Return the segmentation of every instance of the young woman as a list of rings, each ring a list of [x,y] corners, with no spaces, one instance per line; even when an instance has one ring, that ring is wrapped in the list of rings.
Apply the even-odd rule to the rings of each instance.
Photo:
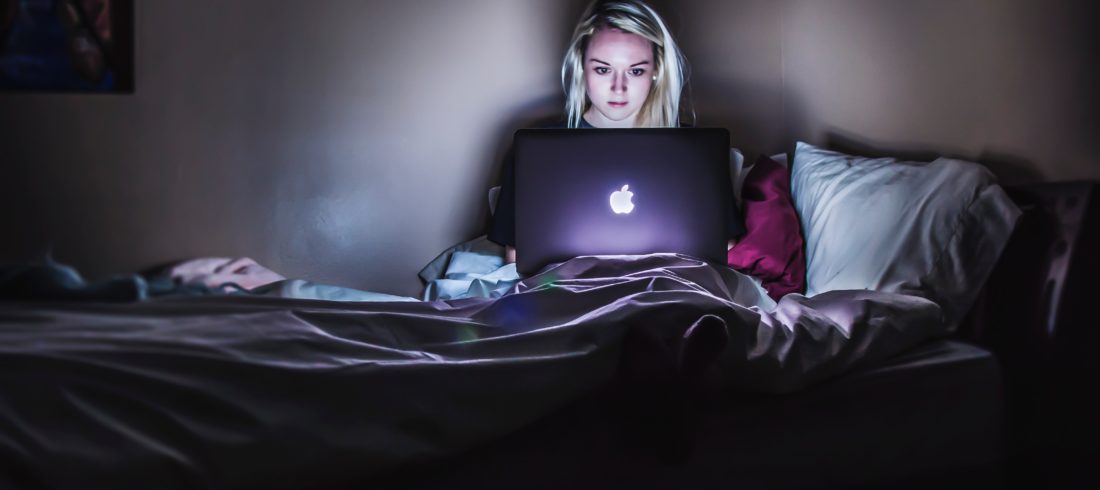
[[[580,128],[679,127],[683,92],[687,77],[686,61],[663,19],[649,6],[638,0],[596,1],[588,6],[575,28],[561,67],[562,86],[565,93],[565,127]],[[171,274],[187,282],[202,279],[207,285],[235,282],[248,289],[283,278],[249,259],[212,258],[190,261],[178,265]],[[489,240],[506,246],[506,262],[515,262],[513,166],[510,158],[504,167],[498,204],[488,234]],[[739,237],[745,230],[740,214],[735,208],[729,226],[729,238]]]
[[[653,9],[638,1],[597,1],[588,7],[575,29],[562,65],[562,85],[567,97],[565,109],[567,127],[621,128],[626,127],[679,127],[680,104],[685,78],[685,60],[665,23]]]
[[[679,127],[682,97],[686,78],[686,60],[661,17],[649,6],[637,0],[605,1],[596,0],[587,8],[576,26],[562,64],[561,79],[566,98],[565,107],[565,126],[571,128]],[[513,163],[509,158],[504,169],[497,209],[488,234],[490,240],[506,246],[506,261],[515,262]],[[733,212],[734,222],[730,224],[731,237],[739,237],[745,231],[739,213]]]

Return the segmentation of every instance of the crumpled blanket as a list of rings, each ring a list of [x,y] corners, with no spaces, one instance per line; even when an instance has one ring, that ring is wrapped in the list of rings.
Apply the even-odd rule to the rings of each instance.
[[[721,318],[730,340],[719,359],[726,388],[782,393],[893,355],[945,331],[939,306],[923,298],[870,291],[832,291],[808,298],[792,293],[776,304],[747,276],[684,256],[659,254],[643,256],[579,257],[517,282],[512,293],[497,299],[473,298],[451,301],[350,303],[247,296],[174,297],[127,304],[62,303],[0,304],[0,450],[0,478],[19,478],[24,485],[49,488],[303,488],[350,481],[401,465],[452,454],[528,424],[613,378],[625,332],[634,328],[650,328],[675,335],[704,314]]]
[[[421,269],[418,275],[426,285],[420,299],[424,301],[447,300],[470,298],[498,298],[508,293],[524,277],[516,271],[515,264],[505,264],[503,258],[504,249],[483,235],[447,249]],[[274,297],[347,301],[414,301],[415,298],[372,292],[321,284],[301,279],[289,279],[255,289],[252,294]],[[762,288],[760,280],[754,277],[745,276]]]
[[[523,278],[516,270],[514,264],[505,264],[503,258],[503,247],[489,241],[485,235],[448,248],[421,269],[418,275],[426,285],[420,299],[424,301],[449,300],[468,298],[498,298],[506,294]],[[301,279],[287,279],[253,289],[250,294],[271,297],[344,301],[416,301],[416,298],[373,292],[317,283]]]
[[[472,297],[497,298],[507,293],[523,277],[515,270],[515,264],[505,264],[503,259],[504,251],[503,247],[490,241],[484,235],[457,245],[443,252],[419,272],[419,276],[426,285],[421,299],[428,301],[443,299],[456,299]]]

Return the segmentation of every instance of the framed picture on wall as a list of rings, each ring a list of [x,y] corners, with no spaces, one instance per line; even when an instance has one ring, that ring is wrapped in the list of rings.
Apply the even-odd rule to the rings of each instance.
[[[133,43],[133,0],[0,0],[0,90],[16,90],[78,92],[132,92],[134,88]]]

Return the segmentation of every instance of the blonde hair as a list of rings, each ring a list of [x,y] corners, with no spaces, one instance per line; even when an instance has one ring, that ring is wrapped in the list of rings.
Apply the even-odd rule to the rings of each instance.
[[[578,22],[563,60],[561,73],[563,90],[566,96],[565,110],[567,127],[574,128],[581,126],[581,118],[590,105],[585,82],[584,58],[588,43],[594,33],[603,28],[613,28],[641,36],[651,42],[654,52],[654,81],[643,105],[639,110],[635,125],[639,127],[679,127],[681,100],[688,77],[686,60],[661,17],[649,6],[640,1],[634,0],[605,1],[595,0],[585,11]]]

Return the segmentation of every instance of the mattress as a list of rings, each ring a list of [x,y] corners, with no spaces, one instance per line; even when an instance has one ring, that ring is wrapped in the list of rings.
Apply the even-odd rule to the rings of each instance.
[[[607,460],[606,454],[629,455],[613,445],[636,445],[602,426],[679,397],[649,397],[631,405],[587,402],[584,397],[614,387],[621,359],[636,359],[634,374],[667,373],[669,356],[647,347],[621,357],[628,333],[657,347],[674,345],[686,328],[705,315],[724,323],[730,340],[714,364],[729,392],[788,393],[867,364],[878,364],[945,332],[937,305],[919,297],[871,291],[831,291],[811,298],[790,294],[776,304],[747,276],[688,257],[656,253],[648,256],[578,257],[521,282],[512,293],[495,300],[475,298],[450,302],[353,303],[245,296],[173,297],[131,304],[26,302],[0,305],[0,461],[0,487],[69,488],[91,482],[101,488],[148,488],[148,481],[160,481],[159,488],[315,488],[383,475],[387,472],[443,461],[527,428],[572,406],[576,415],[545,440],[558,461],[578,453],[577,446],[600,450],[590,437],[605,437],[604,451],[589,453],[594,461]],[[740,401],[717,411],[738,416],[729,433],[746,432],[753,421],[752,403]],[[504,462],[535,453],[520,451],[499,460]],[[658,386],[647,379],[639,387]],[[624,455],[623,465],[637,461]]]
[[[621,406],[575,404],[524,430],[463,455],[430,465],[406,468],[373,483],[395,488],[430,488],[442,485],[452,488],[564,488],[569,486],[628,485],[638,488],[710,488],[733,485],[742,488],[811,488],[896,487],[905,483],[986,483],[997,475],[1003,447],[1005,415],[999,367],[991,352],[954,340],[938,340],[920,346],[877,367],[854,372],[787,396],[735,396],[709,402],[696,419],[692,452],[686,461],[671,464],[658,459],[647,442],[623,433]]]

